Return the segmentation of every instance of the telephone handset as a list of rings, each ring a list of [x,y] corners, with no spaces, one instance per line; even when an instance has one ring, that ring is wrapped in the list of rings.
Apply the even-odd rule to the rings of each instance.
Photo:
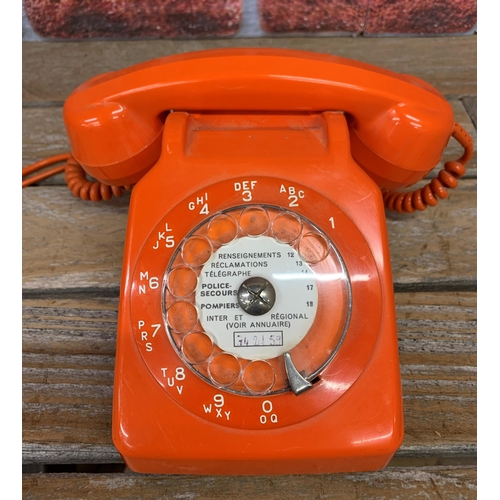
[[[399,446],[404,432],[393,289],[383,205],[407,213],[436,203],[463,173],[472,149],[470,138],[454,121],[451,108],[440,93],[422,80],[338,57],[298,51],[262,49],[231,49],[170,56],[95,77],[75,90],[64,104],[64,117],[73,157],[67,171],[71,188],[95,200],[122,186],[133,185],[126,239],[120,303],[113,410],[113,441],[129,466],[139,472],[213,474],[264,474],[329,472],[379,469],[385,466]],[[466,149],[460,161],[447,163],[443,172],[425,188],[408,194],[396,191],[420,180],[438,163],[452,134]],[[81,167],[99,182],[89,183],[69,170]]]

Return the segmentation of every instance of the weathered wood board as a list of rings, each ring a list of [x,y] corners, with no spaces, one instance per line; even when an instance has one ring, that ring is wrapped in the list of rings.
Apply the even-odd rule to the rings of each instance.
[[[416,500],[423,498],[431,500],[465,500],[478,498],[475,467],[423,467],[417,470],[402,468],[389,468],[380,472],[362,474],[262,477],[223,477],[144,476],[132,474],[28,474],[23,476],[23,497],[27,500],[62,499],[71,500],[91,497],[95,500],[130,500],[134,499],[150,500],[184,499],[197,500],[231,500],[237,498],[243,500],[311,499],[320,498],[325,500],[392,499]]]
[[[123,68],[146,60],[173,54],[217,48],[240,47],[262,47],[285,48],[326,53],[357,60],[398,72],[411,74],[423,79],[435,87],[448,98],[456,98],[466,95],[477,95],[477,84],[476,37],[455,37],[371,38],[306,38],[293,38],[285,37],[254,39],[222,40],[205,40],[108,41],[104,43],[99,41],[80,43],[65,42],[55,43],[45,42],[33,43],[23,42],[23,103],[28,106],[62,102],[81,83],[98,74]]]

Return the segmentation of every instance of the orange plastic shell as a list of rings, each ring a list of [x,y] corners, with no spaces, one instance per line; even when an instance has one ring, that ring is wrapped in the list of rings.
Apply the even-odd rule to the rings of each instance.
[[[352,160],[349,150],[349,131],[342,113],[302,114],[191,114],[174,111],[166,119],[161,156],[156,166],[133,188],[125,251],[120,304],[113,411],[113,440],[129,467],[138,472],[189,474],[264,474],[319,473],[378,469],[385,466],[398,448],[403,436],[402,400],[392,282],[383,204],[378,186]],[[147,287],[147,279],[162,277],[177,247],[168,248],[165,232],[178,244],[189,231],[217,212],[246,204],[235,185],[254,180],[251,204],[290,208],[289,187],[302,194],[293,211],[313,222],[333,241],[344,258],[352,284],[352,316],[346,336],[332,362],[323,371],[310,389],[299,396],[289,392],[268,396],[240,396],[212,386],[188,369],[167,339],[162,312],[162,295],[158,286]],[[196,205],[197,199],[206,199],[208,214]],[[321,314],[327,314],[333,297],[322,297],[326,304]]]
[[[388,190],[404,188],[420,180],[438,164],[451,134],[460,138],[466,152],[458,162],[448,162],[448,171],[439,180],[452,188],[472,150],[471,139],[454,122],[452,108],[437,90],[417,78],[334,56],[279,49],[225,49],[170,56],[95,77],[73,92],[64,105],[64,118],[74,158],[94,179],[111,186],[135,185],[132,192],[121,285],[113,407],[113,441],[129,467],[137,472],[184,474],[275,474],[365,471],[385,467],[403,439],[403,418],[394,299],[383,199],[379,188],[384,188],[389,205],[408,212],[423,205]],[[319,285],[315,316],[306,336],[297,344],[295,361],[298,375],[312,374],[305,389],[287,390],[288,367],[270,357],[253,363],[242,356],[237,369],[255,368],[254,392],[244,393],[245,383],[232,386],[226,378],[211,380],[210,365],[195,364],[214,348],[192,301],[198,276],[182,263],[207,259],[206,234],[221,240],[228,237],[223,222],[216,231],[209,223],[222,213],[237,222],[238,232],[246,226],[247,206],[276,218],[280,213],[304,222],[335,248],[349,281]],[[183,323],[199,338],[192,364],[184,356]],[[260,390],[271,376],[276,376],[276,391]],[[184,257],[186,237],[192,235],[192,255]],[[248,239],[267,237],[271,226],[265,226],[262,233],[248,235]],[[230,374],[233,357],[220,366]],[[290,254],[294,259],[296,247],[289,243]],[[436,180],[434,191],[445,194]],[[171,286],[172,276],[184,280]]]

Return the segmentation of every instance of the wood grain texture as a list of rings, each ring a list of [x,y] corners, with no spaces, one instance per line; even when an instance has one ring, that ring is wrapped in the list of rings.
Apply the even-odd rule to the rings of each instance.
[[[404,468],[389,468],[384,471],[364,474],[317,475],[303,476],[236,477],[162,476],[127,474],[27,474],[23,476],[23,498],[27,500],[62,499],[71,500],[85,498],[116,500],[148,499],[231,500],[237,498],[241,500],[272,500],[286,498],[304,499],[345,500],[375,499],[382,500],[397,499],[414,500],[424,498],[431,500],[441,500],[445,499],[464,500],[477,498],[477,480],[475,467],[423,467],[417,470]]]
[[[117,299],[105,298],[68,299],[25,299],[23,311],[23,454],[25,463],[101,463],[122,461],[111,443],[111,409],[117,310]],[[476,425],[476,294],[470,292],[454,293],[412,293],[396,294],[400,353],[402,368],[405,421],[405,438],[397,457],[469,457],[475,455]]]
[[[119,288],[129,195],[106,202],[86,202],[74,197],[66,187],[31,187],[23,189],[23,291],[37,293],[107,290],[117,294]],[[387,218],[394,281],[398,290],[420,289],[445,285],[463,289],[476,287],[476,181],[464,179],[459,186],[450,196],[435,207],[411,215],[388,213]]]
[[[126,42],[110,41],[104,43],[99,41],[75,43],[67,42],[55,43],[45,42],[23,42],[23,104],[28,105],[39,105],[45,103],[62,103],[79,84],[98,74],[123,68],[147,60],[172,54],[216,48],[239,47],[263,47],[286,48],[328,53],[361,61],[402,73],[412,74],[425,80],[449,98],[477,94],[477,41],[475,36],[433,38],[337,38],[333,37],[307,38],[270,38],[223,40],[163,40]]]
[[[469,115],[472,122],[475,128],[477,128],[477,96],[465,96],[462,98],[462,102],[466,110]]]

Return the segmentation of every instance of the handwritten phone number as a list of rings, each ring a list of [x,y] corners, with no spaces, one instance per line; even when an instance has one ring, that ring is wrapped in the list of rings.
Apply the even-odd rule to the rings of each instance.
[[[234,347],[255,347],[278,346],[283,346],[283,331],[267,331],[265,332],[234,332]]]

